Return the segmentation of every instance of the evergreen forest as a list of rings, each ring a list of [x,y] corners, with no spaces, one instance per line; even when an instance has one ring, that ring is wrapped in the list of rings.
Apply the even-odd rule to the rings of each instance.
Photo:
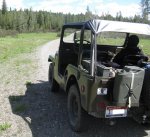
[[[63,24],[72,22],[76,22],[85,21],[91,19],[98,18],[96,19],[113,20],[130,22],[147,23],[149,24],[150,22],[146,17],[147,11],[146,13],[144,9],[143,12],[143,16],[137,15],[136,15],[133,17],[123,17],[121,12],[118,12],[115,17],[109,14],[102,14],[101,16],[93,14],[90,10],[88,6],[87,7],[86,12],[84,15],[83,13],[74,15],[76,14],[67,13],[69,14],[58,13],[54,13],[50,11],[33,11],[32,8],[28,9],[21,9],[19,10],[8,8],[5,0],[3,0],[2,7],[0,10],[0,36],[6,35],[10,33],[14,33],[33,32],[43,32],[56,31],[60,31],[61,28]],[[144,5],[143,8],[145,8]]]

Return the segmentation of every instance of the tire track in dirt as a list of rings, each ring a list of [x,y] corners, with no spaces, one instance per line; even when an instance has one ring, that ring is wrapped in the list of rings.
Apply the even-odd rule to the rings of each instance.
[[[59,39],[49,42],[43,46],[39,48],[38,53],[39,51],[39,64],[40,74],[42,74],[38,76],[42,76],[43,80],[47,80],[48,68],[49,67],[48,58],[49,55],[53,55],[54,56],[56,52],[57,50],[58,52],[59,44],[60,40]]]

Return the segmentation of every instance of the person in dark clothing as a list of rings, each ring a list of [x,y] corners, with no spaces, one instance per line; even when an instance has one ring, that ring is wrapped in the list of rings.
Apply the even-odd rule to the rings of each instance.
[[[124,64],[125,58],[129,55],[143,55],[144,57],[144,55],[141,49],[140,50],[138,46],[137,48],[138,42],[139,44],[139,40],[138,36],[134,35],[131,35],[128,39],[127,46],[118,53],[115,57],[113,61],[114,62],[120,65],[121,66],[125,65]]]

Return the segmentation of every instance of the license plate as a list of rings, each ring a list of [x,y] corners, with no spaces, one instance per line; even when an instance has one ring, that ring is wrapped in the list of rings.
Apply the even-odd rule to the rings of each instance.
[[[127,108],[123,107],[122,107],[109,106],[106,108],[105,117],[108,118],[121,117],[126,117],[127,115]]]

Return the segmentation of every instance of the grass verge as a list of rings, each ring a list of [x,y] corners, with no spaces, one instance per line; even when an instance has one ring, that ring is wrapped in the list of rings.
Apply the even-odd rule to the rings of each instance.
[[[12,58],[19,54],[26,53],[31,53],[36,47],[41,45],[49,41],[57,38],[57,33],[23,33],[25,34],[20,34],[14,37],[9,36],[0,38],[0,63]]]
[[[5,131],[12,126],[10,125],[12,124],[6,123],[2,124],[0,124],[0,132]]]

